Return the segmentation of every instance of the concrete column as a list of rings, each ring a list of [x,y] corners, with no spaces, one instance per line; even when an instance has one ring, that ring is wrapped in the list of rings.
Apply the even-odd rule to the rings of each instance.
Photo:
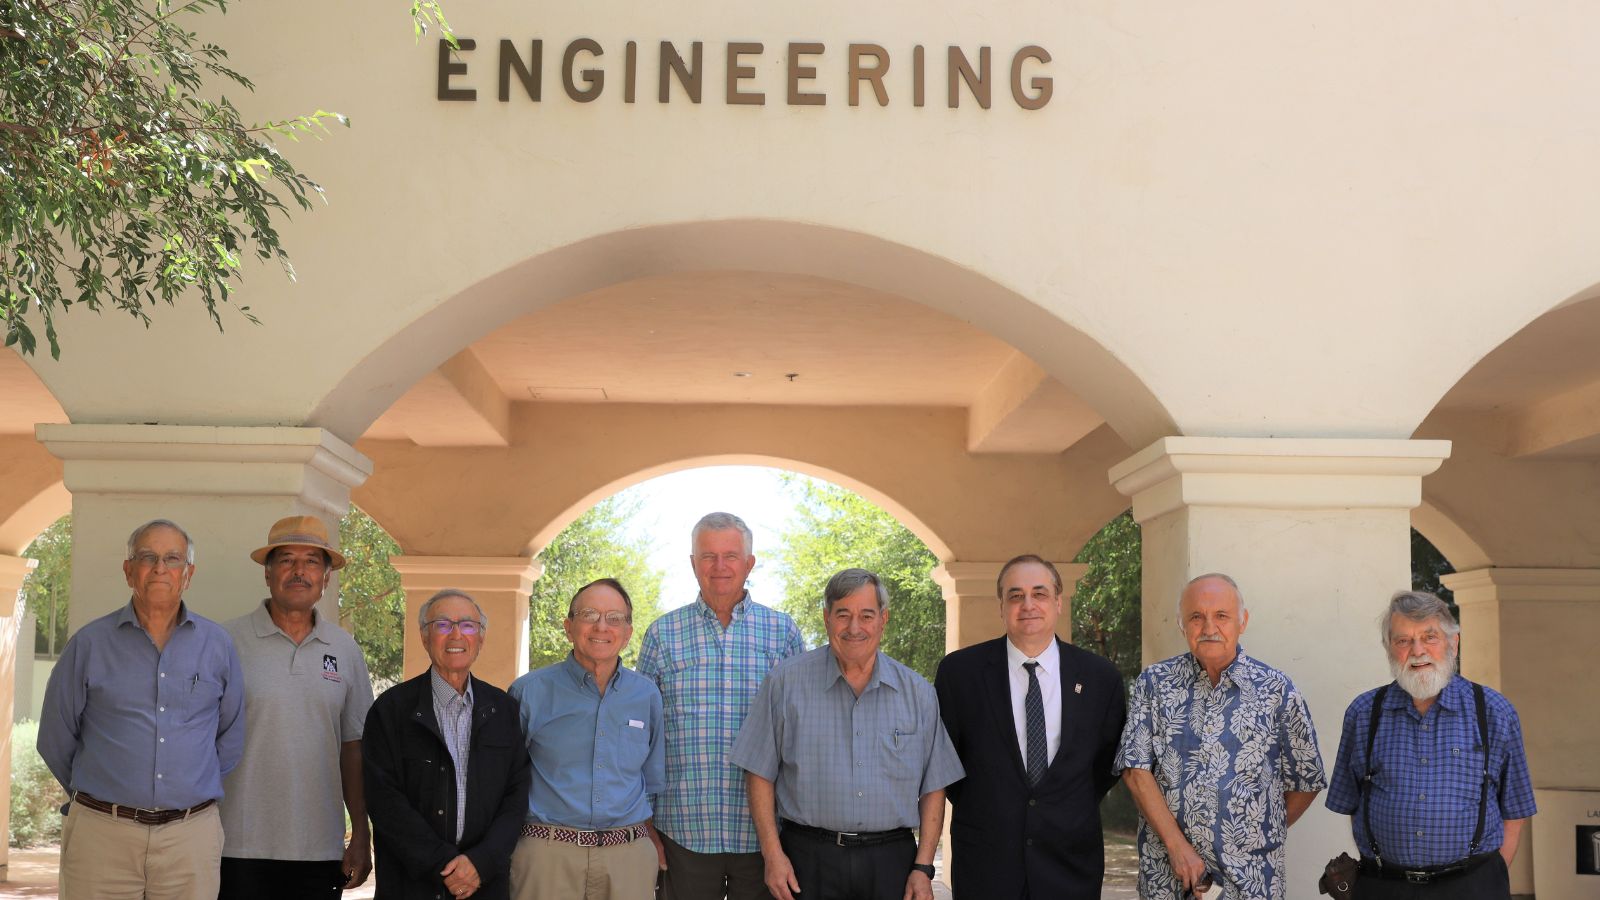
[[[502,688],[528,670],[528,643],[529,602],[532,586],[542,570],[542,563],[530,557],[457,557],[399,555],[389,559],[399,573],[406,598],[404,673],[408,678],[425,671],[430,663],[421,642],[417,619],[421,605],[442,588],[461,589],[471,595],[482,608],[490,624],[473,675]]]
[[[1461,610],[1461,674],[1501,691],[1518,708],[1531,774],[1535,788],[1600,789],[1600,773],[1594,765],[1596,746],[1600,746],[1600,715],[1596,714],[1595,690],[1600,685],[1586,648],[1570,643],[1600,633],[1600,569],[1488,568],[1455,573],[1442,578]],[[1522,847],[1512,867],[1512,893],[1533,893],[1531,835],[1525,828]]]
[[[349,491],[371,474],[368,460],[329,431],[317,428],[71,424],[36,426],[39,441],[64,463],[64,481],[73,498],[73,594],[69,623],[73,629],[126,603],[129,593],[121,568],[128,534],[141,523],[157,517],[175,520],[189,532],[196,544],[196,571],[185,601],[200,614],[223,621],[247,612],[267,595],[261,567],[249,559],[249,552],[264,543],[271,523],[287,515],[317,515],[334,535],[349,506]],[[337,620],[337,581],[325,593],[322,613]]]
[[[1005,560],[989,562],[951,561],[934,568],[930,575],[941,588],[946,605],[946,653],[1001,636],[1005,631],[996,596],[996,582]],[[1088,570],[1088,564],[1057,563],[1056,567],[1063,580],[1063,608],[1056,633],[1065,641],[1071,642],[1071,602],[1078,581]]]
[[[1409,585],[1409,511],[1421,503],[1421,480],[1449,455],[1448,441],[1170,437],[1158,441],[1109,471],[1116,488],[1131,498],[1143,540],[1143,653],[1146,664],[1187,651],[1175,617],[1180,588],[1192,577],[1212,571],[1226,572],[1239,582],[1251,616],[1242,644],[1250,654],[1288,674],[1309,702],[1326,767],[1334,761],[1344,709],[1358,693],[1390,680],[1374,623],[1390,594]],[[1339,848],[1353,849],[1348,819],[1325,811],[1320,799],[1289,834],[1289,898],[1316,898],[1315,875]]]
[[[11,784],[12,726],[16,668],[19,656],[19,643],[23,648],[20,655],[25,662],[32,663],[32,634],[22,634],[21,626],[27,616],[18,599],[24,580],[37,564],[36,560],[0,554],[0,784]],[[8,841],[0,841],[0,882],[5,882],[8,870]],[[0,805],[0,835],[9,836],[9,801]]]

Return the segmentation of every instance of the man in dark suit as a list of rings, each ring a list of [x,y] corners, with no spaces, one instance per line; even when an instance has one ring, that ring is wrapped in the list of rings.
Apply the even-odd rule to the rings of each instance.
[[[1002,568],[996,587],[1007,636],[953,652],[940,663],[935,682],[943,720],[968,775],[946,790],[954,808],[951,830],[953,888],[957,900],[1065,900],[1100,897],[1105,860],[1098,803],[1116,781],[1112,766],[1127,712],[1123,680],[1111,662],[1058,639],[1054,631],[1062,609],[1060,575],[1051,563],[1033,554],[1014,558]]]
[[[371,706],[362,743],[367,809],[372,819],[376,851],[377,899],[434,900],[441,897],[504,900],[510,896],[509,865],[527,810],[531,763],[524,747],[517,706],[505,692],[470,675],[470,668],[480,652],[487,622],[479,605],[464,592],[449,589],[433,596],[418,610],[422,639],[432,663],[428,671],[384,692]]]

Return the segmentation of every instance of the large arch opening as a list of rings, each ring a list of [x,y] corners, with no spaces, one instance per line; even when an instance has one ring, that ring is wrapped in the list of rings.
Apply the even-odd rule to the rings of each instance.
[[[348,436],[362,434],[411,387],[466,348],[508,323],[564,300],[654,278],[697,273],[744,273],[777,278],[800,275],[904,299],[977,327],[1018,350],[1101,415],[1126,442],[1136,446],[1174,430],[1171,415],[1112,349],[1011,287],[941,257],[868,235],[804,223],[768,220],[731,220],[684,223],[629,229],[586,239],[533,257],[470,286],[415,320],[354,366],[317,406],[308,422]]]

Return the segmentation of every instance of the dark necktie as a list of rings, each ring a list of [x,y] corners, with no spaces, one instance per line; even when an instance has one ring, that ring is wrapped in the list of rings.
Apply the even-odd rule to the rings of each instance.
[[[1026,760],[1027,775],[1030,786],[1035,785],[1041,780],[1047,767],[1047,749],[1045,720],[1041,690],[1037,675],[1038,662],[1029,661],[1022,664],[1028,673],[1029,681],[1024,703],[1027,747]]]

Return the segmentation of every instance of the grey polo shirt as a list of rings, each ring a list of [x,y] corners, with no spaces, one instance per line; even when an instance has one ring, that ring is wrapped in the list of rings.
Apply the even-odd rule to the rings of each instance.
[[[858,698],[843,676],[829,645],[779,662],[762,684],[731,750],[730,762],[775,784],[777,816],[805,825],[843,832],[881,831],[920,825],[919,798],[961,779],[966,774],[941,721],[935,689],[921,676],[879,651],[869,682]]]
[[[373,695],[366,664],[354,639],[335,624],[317,616],[313,629],[298,646],[272,622],[264,603],[253,612],[226,624],[244,668],[246,741],[242,762],[226,777],[220,809],[225,836],[223,855],[237,858],[328,861],[341,859],[344,851],[344,811],[339,759],[342,743],[360,740]]]

